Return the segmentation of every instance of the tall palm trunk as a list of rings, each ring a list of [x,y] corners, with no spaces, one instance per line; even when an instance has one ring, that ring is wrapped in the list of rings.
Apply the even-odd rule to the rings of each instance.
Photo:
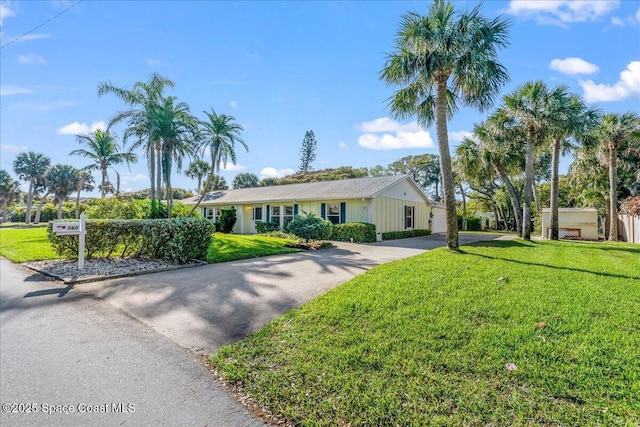
[[[531,240],[531,213],[532,189],[534,174],[534,158],[535,136],[534,130],[530,129],[529,128],[527,138],[526,149],[525,180],[523,192],[524,205],[523,210],[523,233],[522,237],[526,240]]]
[[[150,180],[150,188],[151,210],[151,217],[155,217],[156,213],[156,198],[155,175],[155,148],[150,145],[149,152],[149,158]]]
[[[459,188],[461,195],[463,204],[462,223],[463,230],[465,231],[467,230],[466,205],[466,197],[462,183],[459,184]]]
[[[34,188],[34,179],[30,179],[29,183],[29,187],[27,195],[27,207],[25,217],[25,223],[28,224],[31,222],[31,214],[33,198]]]
[[[78,219],[79,217],[79,203],[81,190],[79,190],[76,197],[75,204],[75,218]]]
[[[62,219],[63,203],[63,202],[62,198],[58,198],[58,209],[57,218],[58,220]]]
[[[459,249],[459,241],[457,224],[456,205],[450,152],[449,150],[447,124],[447,90],[446,79],[441,79],[437,81],[436,112],[436,127],[441,170],[443,185],[447,227],[446,233],[447,247],[450,249]]]
[[[538,192],[536,180],[534,175],[534,178],[532,182],[532,192],[534,201],[536,208],[536,210],[539,214],[541,211],[541,204]]]
[[[162,185],[162,150],[161,145],[158,140],[156,143],[156,187],[158,202],[158,208],[160,209],[161,204],[163,196]]]
[[[36,212],[34,223],[38,225],[40,221],[42,208],[44,204],[47,197],[49,196],[50,192],[46,192],[40,199],[39,203],[37,207]]]
[[[617,164],[616,147],[614,143],[609,143],[609,184],[610,220],[609,235],[608,240],[613,241],[618,241],[618,230],[617,225],[618,221],[617,200]]]
[[[559,199],[559,168],[560,146],[560,140],[554,137],[552,144],[552,169],[551,180],[550,203],[550,222],[551,232],[549,238],[553,240],[559,240],[559,218],[558,214],[559,204],[558,197]],[[547,237],[544,229],[542,231],[544,236]]]
[[[494,159],[492,162],[498,176],[507,189],[507,192],[513,206],[514,216],[516,224],[516,229],[518,236],[522,237],[523,233],[522,224],[522,213],[520,209],[520,201],[518,197],[517,193],[512,183],[508,177],[502,165],[498,160]]]
[[[101,198],[105,198],[106,196],[106,189],[105,185],[107,181],[107,171],[106,166],[104,166],[101,168],[102,176],[102,189]]]

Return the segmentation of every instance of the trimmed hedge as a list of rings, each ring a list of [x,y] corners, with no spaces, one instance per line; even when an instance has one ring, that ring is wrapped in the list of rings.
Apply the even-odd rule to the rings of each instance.
[[[257,222],[255,223],[256,229],[256,231],[261,234],[279,231],[281,231],[279,225],[280,224],[269,222]]]
[[[332,223],[329,221],[316,216],[312,213],[303,213],[303,215],[297,215],[288,225],[288,231],[298,237],[307,241],[312,240],[326,240],[330,238],[332,234]]]
[[[376,232],[375,225],[373,224],[361,222],[350,222],[352,223],[335,224],[333,227],[332,240],[339,241],[351,241],[352,238],[354,242],[362,243],[375,242],[376,240]]]
[[[210,220],[199,218],[175,218],[171,219],[127,220],[90,220],[86,221],[87,231],[85,245],[85,255],[88,260],[94,257],[110,257],[114,255],[122,257],[132,256],[136,257],[143,256],[154,258],[164,259],[183,264],[195,259],[202,260],[206,259],[207,252],[213,238],[214,227]],[[78,236],[63,235],[59,236],[52,232],[53,222],[49,222],[48,227],[48,236],[53,248],[58,254],[73,258],[77,257],[78,249]]]
[[[414,229],[416,230],[408,230],[400,231],[386,232],[382,233],[383,240],[392,240],[406,238],[424,236],[431,234],[431,230]]]

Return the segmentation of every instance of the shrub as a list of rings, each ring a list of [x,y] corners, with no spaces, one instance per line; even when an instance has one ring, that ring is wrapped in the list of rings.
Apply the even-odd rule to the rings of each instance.
[[[192,218],[178,218],[174,219],[126,220],[88,220],[86,224],[87,230],[85,245],[85,254],[88,260],[96,256],[110,257],[115,254],[122,257],[129,256],[148,256],[154,258],[166,259],[183,264],[195,259],[206,259],[207,252],[213,237],[213,224],[206,219]],[[58,236],[52,232],[53,221],[48,224],[48,236],[53,248],[58,254],[73,258],[77,256],[78,250],[78,236]]]
[[[280,224],[269,222],[256,222],[256,228],[257,232],[261,234],[274,232],[279,231],[281,231],[279,225]]]
[[[307,241],[312,240],[325,240],[330,238],[332,233],[332,223],[317,216],[313,213],[309,213],[303,212],[303,215],[297,215],[288,225],[288,231],[293,234]]]
[[[424,236],[431,234],[431,230],[414,229],[416,230],[393,231],[391,232],[386,232],[382,233],[383,240],[392,240],[406,238]]]
[[[237,220],[236,208],[232,207],[228,209],[221,209],[219,218],[220,230],[223,233],[231,233],[235,224]]]
[[[470,217],[466,218],[467,227],[467,231],[480,231],[481,229],[481,222],[482,224],[481,218],[477,217]]]
[[[335,224],[333,227],[332,239],[338,241],[351,241],[352,238],[354,242],[362,243],[371,242],[376,242],[376,230],[374,224],[359,222],[350,222],[352,223]]]

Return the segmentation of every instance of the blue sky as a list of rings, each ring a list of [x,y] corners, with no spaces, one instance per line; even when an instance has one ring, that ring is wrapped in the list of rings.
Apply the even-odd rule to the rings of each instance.
[[[384,165],[409,154],[437,153],[435,128],[420,129],[414,122],[393,120],[386,102],[394,91],[377,78],[392,45],[401,16],[408,11],[427,13],[430,2],[375,1],[321,2],[95,1],[7,1],[1,3],[0,96],[0,167],[11,172],[16,154],[27,150],[46,153],[54,163],[68,163],[80,168],[88,163],[83,158],[68,155],[79,146],[73,135],[101,127],[124,106],[114,96],[97,97],[97,84],[105,80],[126,88],[156,72],[175,80],[176,87],[168,93],[189,104],[193,114],[202,118],[204,109],[233,115],[244,128],[243,137],[249,146],[248,154],[238,147],[238,163],[222,173],[229,183],[238,172],[251,172],[261,177],[286,175],[299,167],[299,148],[307,130],[313,130],[319,143],[314,169],[350,165],[356,167]],[[640,111],[640,1],[486,1],[482,13],[489,18],[502,14],[511,20],[510,44],[499,57],[510,73],[511,82],[502,89],[503,96],[524,82],[541,79],[551,86],[563,84],[606,112]],[[144,157],[136,165],[118,167],[124,191],[144,189],[150,185]],[[463,107],[449,125],[452,146],[487,115]],[[194,189],[196,184],[182,174],[174,173],[173,186]],[[477,1],[454,1],[457,10],[474,8]]]

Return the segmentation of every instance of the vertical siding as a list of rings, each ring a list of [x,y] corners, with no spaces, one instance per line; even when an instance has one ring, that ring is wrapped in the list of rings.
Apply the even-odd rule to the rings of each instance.
[[[374,222],[377,232],[402,231],[405,230],[405,225],[404,206],[410,206],[414,207],[414,229],[429,229],[428,220],[431,209],[426,203],[396,199],[384,197],[379,197],[374,200]]]

